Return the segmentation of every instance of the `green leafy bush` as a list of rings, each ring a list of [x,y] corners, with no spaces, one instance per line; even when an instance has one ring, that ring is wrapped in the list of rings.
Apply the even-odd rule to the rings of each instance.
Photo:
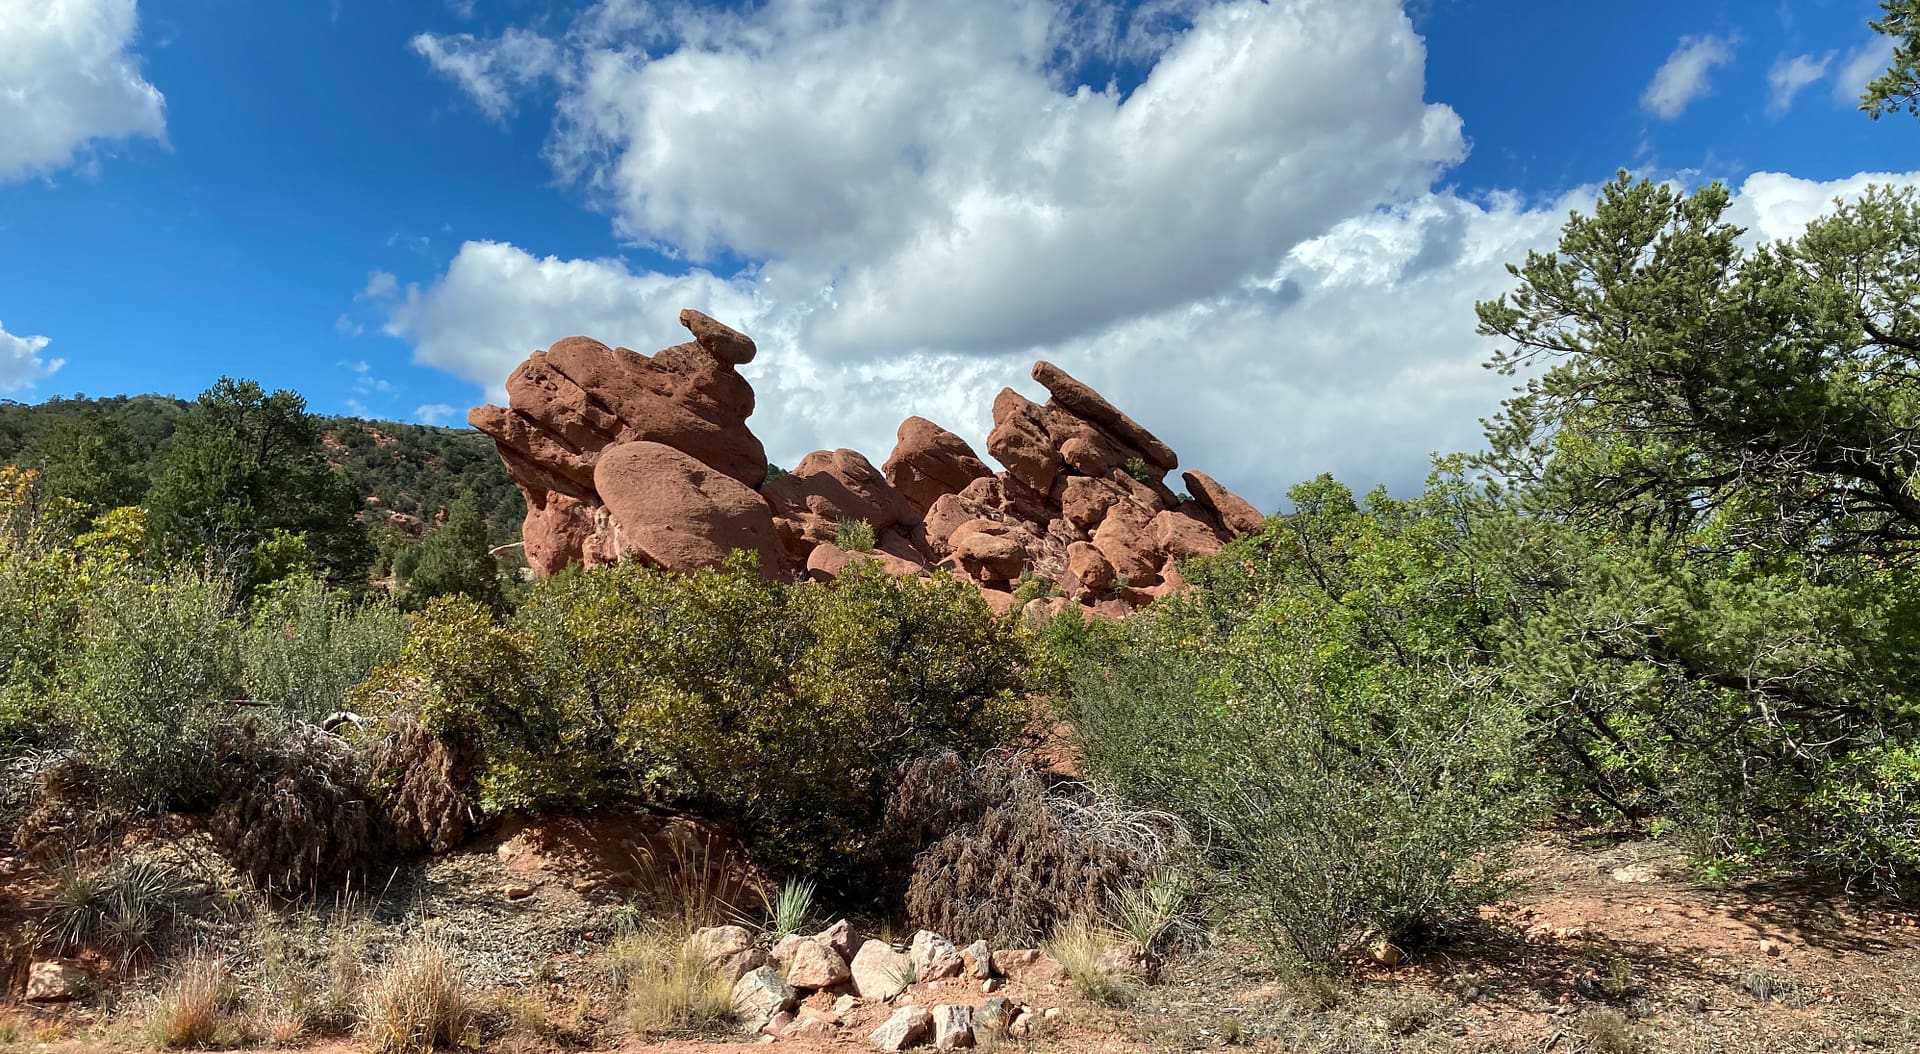
[[[848,552],[872,552],[876,545],[876,536],[873,526],[865,520],[841,520],[836,524],[835,543],[839,548]]]
[[[633,564],[563,574],[538,586],[508,622],[496,625],[476,602],[445,598],[428,606],[400,657],[353,694],[363,712],[416,717],[424,728],[472,759],[471,788],[483,812],[600,805],[631,799],[687,809],[733,826],[762,861],[798,873],[840,877],[857,866],[895,768],[908,758],[950,747],[972,753],[999,741],[1012,728],[1024,660],[1016,628],[994,620],[975,589],[953,579],[895,580],[877,569],[855,568],[832,586],[771,584],[744,558],[725,569],[675,575]]]
[[[1223,875],[1219,887],[1243,891],[1230,906],[1240,924],[1279,955],[1313,968],[1331,968],[1368,935],[1414,942],[1499,893],[1504,848],[1532,817],[1527,715],[1499,690],[1488,632],[1493,620],[1483,581],[1453,550],[1460,540],[1446,513],[1463,494],[1442,488],[1411,504],[1374,494],[1362,510],[1343,487],[1323,478],[1292,493],[1300,511],[1263,536],[1242,540],[1187,573],[1197,587],[1130,621],[1112,651],[1082,660],[1072,701],[1091,769],[1136,801],[1172,810],[1197,827]]]
[[[263,590],[251,609],[243,640],[246,686],[255,699],[270,702],[278,711],[314,722],[342,707],[347,691],[397,654],[408,632],[405,616],[389,602],[379,599],[360,602],[312,577],[295,577]]]
[[[92,591],[77,649],[62,671],[57,710],[71,725],[73,746],[85,760],[99,789],[115,802],[128,805],[177,806],[205,803],[212,796],[213,734],[233,713],[232,699],[241,694],[242,666],[232,590],[224,580],[190,572],[176,572],[151,581],[129,574],[115,576]]]

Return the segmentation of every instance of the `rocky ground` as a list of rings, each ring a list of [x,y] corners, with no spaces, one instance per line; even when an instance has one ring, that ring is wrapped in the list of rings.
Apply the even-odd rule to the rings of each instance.
[[[147,831],[133,851],[176,858],[198,884],[160,955],[195,947],[232,957],[237,986],[263,984],[263,926],[272,926],[315,963],[344,958],[370,963],[423,927],[442,935],[479,999],[489,1048],[513,1051],[638,1048],[716,1054],[765,1045],[804,1051],[877,1049],[871,1033],[906,1008],[981,1007],[996,998],[1029,1010],[1023,1029],[997,1045],[1072,1052],[1193,1050],[1229,1046],[1278,1051],[1797,1051],[1920,1050],[1920,928],[1913,913],[1802,887],[1709,888],[1692,880],[1672,846],[1639,838],[1545,835],[1523,853],[1527,887],[1450,943],[1393,968],[1369,964],[1354,978],[1334,983],[1275,974],[1249,947],[1201,935],[1166,963],[1156,983],[1126,992],[1118,1005],[1095,1001],[1054,970],[1002,970],[1018,976],[986,983],[962,960],[957,976],[920,981],[892,1000],[859,996],[853,977],[797,993],[796,1016],[821,1021],[776,1040],[761,1035],[637,1036],[625,1028],[606,952],[646,868],[706,836],[695,828],[650,822],[609,830],[555,820],[498,835],[470,849],[398,871],[353,898],[351,927],[327,911],[269,911],[208,865],[191,831]],[[71,1051],[147,1047],[138,1023],[164,969],[93,954],[80,959],[92,979],[79,1002],[60,1004],[11,1003],[0,1009],[0,1049]],[[16,858],[0,861],[0,935],[15,939],[50,876]],[[744,870],[719,867],[705,873],[715,887],[743,896],[757,880]],[[357,1049],[349,1036],[301,1039],[313,1051]],[[858,921],[912,956],[911,935]]]

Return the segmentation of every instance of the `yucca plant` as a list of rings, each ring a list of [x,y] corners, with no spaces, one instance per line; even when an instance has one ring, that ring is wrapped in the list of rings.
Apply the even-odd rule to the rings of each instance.
[[[812,914],[817,885],[812,880],[801,878],[789,878],[781,887],[776,895],[765,897],[769,928],[776,937],[798,932],[806,926]]]

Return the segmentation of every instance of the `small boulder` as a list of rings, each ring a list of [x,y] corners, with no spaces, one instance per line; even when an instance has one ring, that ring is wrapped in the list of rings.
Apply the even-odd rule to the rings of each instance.
[[[958,950],[952,942],[939,934],[926,930],[921,930],[914,935],[908,953],[916,972],[918,980],[922,982],[951,978],[959,975],[964,965]]]
[[[849,980],[851,975],[847,962],[830,947],[812,938],[801,938],[788,961],[787,983],[800,990],[818,990]]]
[[[898,1009],[869,1036],[871,1040],[881,1051],[903,1051],[923,1041],[932,1032],[934,1021],[932,1013],[924,1007],[911,1006]]]
[[[973,1028],[976,1038],[986,1040],[1008,1034],[1015,1012],[1013,1005],[1007,997],[998,997],[988,1000],[973,1011]]]
[[[685,309],[680,314],[680,322],[694,337],[697,344],[722,362],[737,366],[751,362],[757,353],[757,347],[751,338],[697,310]]]
[[[29,1002],[42,1003],[70,1002],[80,997],[90,979],[85,969],[76,961],[64,959],[54,959],[35,962],[30,965],[24,999]]]
[[[1181,475],[1186,488],[1196,502],[1214,513],[1226,530],[1236,535],[1258,533],[1264,529],[1265,519],[1253,505],[1232,492],[1204,473],[1196,471],[1187,471]]]
[[[798,993],[770,966],[762,966],[747,973],[736,981],[731,993],[732,1009],[749,1031],[757,1032],[781,1012],[789,1012],[797,1006],[799,999]]]
[[[785,1038],[800,1039],[831,1040],[837,1033],[836,1024],[819,1017],[809,1016],[801,1016],[786,1027],[782,1034]]]
[[[766,1036],[777,1038],[787,1035],[788,1031],[796,1022],[795,1016],[791,1012],[782,1011],[774,1015],[759,1031]]]
[[[888,482],[924,514],[943,495],[956,494],[975,479],[990,476],[991,472],[966,442],[958,436],[923,418],[910,416],[898,429],[896,446],[882,468]]]
[[[986,980],[992,976],[991,961],[991,952],[985,940],[977,940],[962,950],[961,954],[965,975],[977,980]]]
[[[890,1000],[902,992],[915,980],[915,969],[911,957],[896,951],[883,941],[870,939],[862,943],[850,966],[855,993],[860,999]]]
[[[718,926],[700,929],[690,936],[687,942],[687,949],[700,953],[709,966],[754,946],[752,937],[745,928],[737,926]]]
[[[941,1005],[932,1009],[935,1047],[941,1050],[951,1050],[974,1046],[973,1013],[972,1007],[960,1005]]]
[[[747,973],[767,965],[769,960],[766,950],[758,947],[751,947],[732,954],[716,961],[709,961],[709,968],[717,975],[730,983],[736,982]]]
[[[857,996],[850,994],[843,994],[836,999],[833,1009],[836,1014],[844,1017],[858,1007],[860,1000]]]
[[[847,920],[842,919],[813,936],[814,940],[831,948],[845,960],[850,962],[859,949],[863,939]]]
[[[796,952],[801,944],[805,943],[809,939],[801,935],[789,933],[775,944],[770,953],[770,958],[774,961],[785,964],[790,964],[793,960]]]

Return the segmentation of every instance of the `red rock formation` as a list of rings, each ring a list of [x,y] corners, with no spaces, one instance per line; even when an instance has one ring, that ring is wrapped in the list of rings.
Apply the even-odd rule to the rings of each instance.
[[[917,416],[901,424],[895,449],[880,469],[854,450],[816,451],[785,476],[769,482],[763,448],[746,426],[754,394],[736,369],[756,354],[752,339],[694,310],[680,316],[695,339],[648,357],[575,336],[533,355],[508,379],[509,408],[482,407],[469,414],[469,422],[492,437],[530,507],[523,530],[529,562],[540,575],[553,574],[571,562],[606,563],[628,554],[673,571],[713,565],[735,548],[755,551],[768,574],[831,580],[856,561],[869,561],[898,576],[943,569],[973,581],[996,612],[1012,611],[1019,582],[1031,574],[1051,581],[1062,595],[1027,607],[1055,613],[1074,606],[1119,615],[1182,586],[1177,561],[1218,552],[1234,536],[1261,530],[1265,522],[1255,508],[1201,472],[1182,474],[1191,498],[1176,497],[1163,480],[1179,463],[1170,447],[1089,387],[1049,362],[1036,363],[1032,375],[1051,395],[1043,405],[1004,389],[995,401],[987,451],[1006,468],[995,475],[963,439]],[[849,553],[836,541],[840,522],[862,519],[875,529],[873,552]]]

